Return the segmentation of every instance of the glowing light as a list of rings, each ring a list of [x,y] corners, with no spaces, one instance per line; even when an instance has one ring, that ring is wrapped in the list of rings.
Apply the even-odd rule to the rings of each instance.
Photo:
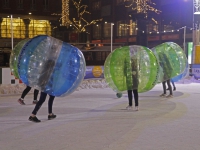
[[[62,26],[69,26],[71,22],[69,19],[69,0],[62,0],[62,18],[61,16],[62,22]]]
[[[193,7],[194,5],[194,14],[200,14],[200,0],[193,0],[194,4]]]
[[[147,12],[150,11],[154,12],[158,14],[162,12],[161,11],[153,7],[154,4],[154,6],[157,5],[150,0],[124,0],[125,4],[125,7],[130,7],[133,9],[131,10],[136,10],[138,14],[139,13],[143,13],[147,15]]]
[[[102,21],[102,19],[93,20],[89,22],[84,19],[82,15],[89,14],[91,13],[86,10],[88,6],[86,5],[81,5],[82,0],[79,0],[77,3],[75,0],[71,0],[73,5],[74,5],[77,11],[77,17],[72,19],[71,21],[69,18],[69,0],[62,0],[62,14],[58,14],[54,13],[51,15],[59,15],[63,16],[59,19],[62,20],[62,26],[68,26],[66,27],[72,26],[79,32],[84,32],[86,31],[85,27],[91,25],[91,24],[95,24],[99,21]]]

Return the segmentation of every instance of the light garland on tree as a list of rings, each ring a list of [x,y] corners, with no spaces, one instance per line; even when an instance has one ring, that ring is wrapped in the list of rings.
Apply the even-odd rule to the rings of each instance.
[[[82,0],[79,0],[79,2],[77,2],[74,0],[72,0],[73,4],[75,7],[77,11],[77,15],[78,15],[77,19],[75,18],[72,19],[72,22],[69,18],[69,0],[62,0],[62,14],[58,14],[54,13],[51,15],[60,15],[62,16],[59,21],[60,21],[63,23],[60,25],[64,26],[68,26],[66,27],[72,26],[79,32],[85,32],[86,30],[86,28],[84,27],[91,25],[91,24],[95,24],[100,21],[102,21],[102,19],[93,20],[89,22],[84,19],[83,16],[85,14],[92,14],[86,10],[88,6],[86,5],[81,5]]]
[[[143,13],[146,14],[149,12],[147,11],[151,11],[154,12],[158,14],[162,12],[161,11],[157,9],[152,6],[153,5],[155,6],[156,4],[151,1],[153,0],[124,0],[125,4],[125,7],[132,7],[132,10],[136,10],[138,14],[139,13]]]
[[[71,25],[79,32],[84,32],[86,31],[85,27],[91,25],[91,24],[95,24],[99,21],[102,21],[102,19],[93,20],[90,22],[86,21],[83,17],[84,14],[92,14],[86,10],[88,6],[86,5],[81,5],[81,1],[83,0],[79,0],[79,2],[77,2],[74,0],[72,0],[73,4],[77,10],[78,17],[76,18],[78,19],[74,18],[73,17],[73,22],[72,20]]]
[[[59,19],[62,20],[62,26],[67,26],[68,27],[71,23],[71,21],[69,19],[69,0],[62,0],[62,17]]]

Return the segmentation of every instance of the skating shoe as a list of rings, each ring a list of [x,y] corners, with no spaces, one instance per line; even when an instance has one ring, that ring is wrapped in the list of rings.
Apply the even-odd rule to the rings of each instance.
[[[25,105],[24,100],[23,101],[20,97],[20,99],[18,99],[18,101],[21,105]]]
[[[30,116],[29,119],[29,121],[36,122],[36,123],[41,122],[36,116],[34,117]]]
[[[37,100],[33,100],[33,103],[31,104],[37,104],[38,101]]]
[[[165,94],[161,94],[160,97],[165,97],[167,95]]]
[[[136,111],[139,111],[139,107],[137,105],[135,108]]]
[[[174,87],[173,91],[176,91],[176,87]]]
[[[134,108],[131,106],[127,106],[126,109],[128,110],[132,110]]]
[[[173,95],[168,94],[170,95],[166,96],[166,98],[173,98]]]
[[[53,115],[48,115],[48,120],[52,120],[52,119],[56,118],[56,115],[52,114]]]

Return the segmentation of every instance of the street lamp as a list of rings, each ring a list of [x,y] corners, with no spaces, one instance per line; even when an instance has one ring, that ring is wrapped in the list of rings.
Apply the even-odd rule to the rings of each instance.
[[[13,51],[13,18],[11,14],[11,45]]]
[[[110,31],[111,35],[111,51],[112,53],[113,40],[113,27],[114,23],[111,22],[110,24],[111,26],[111,33]],[[107,24],[107,22],[104,23]]]
[[[113,25],[115,24],[111,23],[111,53],[112,51],[113,39]]]

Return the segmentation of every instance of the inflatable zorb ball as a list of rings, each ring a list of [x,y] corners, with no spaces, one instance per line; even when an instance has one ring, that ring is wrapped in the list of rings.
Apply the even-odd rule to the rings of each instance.
[[[84,78],[86,65],[84,57],[81,51],[77,48],[71,45],[49,36],[41,35],[42,36],[37,36],[28,41],[23,47],[20,54],[18,58],[18,71],[20,78],[22,82],[31,87],[33,87],[46,93],[55,96],[65,96],[75,91]]]
[[[179,74],[179,75],[174,77],[171,79],[173,82],[177,82],[182,79],[183,79],[187,76],[189,75],[189,65],[187,61],[186,66],[186,67],[183,73]]]
[[[159,66],[156,58],[152,51],[146,47],[142,46],[132,45],[134,46],[126,46],[119,48],[115,49],[112,53],[109,54],[105,62],[104,67],[104,76],[106,80],[106,81],[111,88],[118,93],[122,93],[124,91],[129,90],[138,89],[138,92],[143,92],[151,90],[155,85],[157,82],[157,77],[159,69]]]
[[[18,60],[18,56],[22,48],[29,39],[25,39],[21,41],[20,41],[13,49],[10,56],[10,60],[9,65],[10,65],[10,69],[13,75],[17,78],[19,78],[18,71],[18,66],[17,68]]]
[[[184,52],[180,46],[175,43],[171,42],[166,42],[164,43],[159,45],[153,48],[152,49],[152,50],[156,57],[159,63],[160,67],[159,74],[159,78],[158,82],[162,82],[172,78],[179,75],[179,74],[183,73],[186,67],[187,63],[187,59]]]

